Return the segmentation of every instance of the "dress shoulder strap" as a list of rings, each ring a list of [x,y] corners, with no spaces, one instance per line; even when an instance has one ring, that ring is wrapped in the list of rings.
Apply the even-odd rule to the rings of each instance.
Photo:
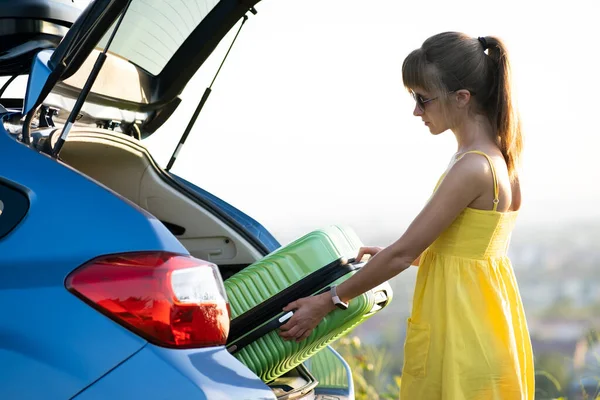
[[[493,211],[497,211],[497,207],[499,202],[499,190],[495,168],[493,163],[490,157],[485,153],[481,151],[476,150],[472,150],[461,154],[456,161],[460,160],[465,154],[473,153],[481,155],[485,157],[489,162],[492,173],[493,178],[494,190]]]

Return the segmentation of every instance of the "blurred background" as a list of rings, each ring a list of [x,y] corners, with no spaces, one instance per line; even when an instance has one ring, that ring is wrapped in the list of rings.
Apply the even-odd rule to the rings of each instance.
[[[600,174],[597,161],[600,142],[598,59],[596,47],[600,32],[597,21],[600,7],[598,1],[508,1],[498,2],[429,0],[420,2],[335,0],[262,0],[257,6],[258,15],[251,15],[213,86],[211,95],[172,171],[226,200],[261,222],[284,244],[316,228],[336,223],[352,226],[366,244],[385,246],[397,239],[420,210],[456,149],[453,135],[449,132],[434,138],[412,113],[414,104],[401,82],[402,59],[431,35],[448,30],[462,31],[474,37],[494,35],[504,39],[512,60],[515,89],[525,131],[522,180],[524,202],[510,251],[527,314],[536,360],[536,398],[597,398],[600,379],[600,348],[596,331],[600,326]],[[396,398],[401,375],[405,322],[410,310],[417,268],[412,268],[391,280],[396,294],[392,305],[335,345],[353,365],[358,398]],[[177,116],[146,142],[156,159],[165,166],[206,87],[210,84],[234,35],[235,27],[184,91]]]

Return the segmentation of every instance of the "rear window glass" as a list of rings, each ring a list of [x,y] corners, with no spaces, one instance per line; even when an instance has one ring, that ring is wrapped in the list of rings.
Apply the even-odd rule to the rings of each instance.
[[[176,1],[154,0],[133,0],[111,45],[110,52],[120,56],[130,61],[154,75],[159,74],[173,55],[179,48],[191,33],[219,2],[219,0],[182,0]],[[113,29],[114,25],[99,43],[100,48],[104,48]]]
[[[26,214],[29,208],[29,201],[27,196],[21,192],[1,182],[0,183],[0,239],[4,237],[12,231],[16,227]]]

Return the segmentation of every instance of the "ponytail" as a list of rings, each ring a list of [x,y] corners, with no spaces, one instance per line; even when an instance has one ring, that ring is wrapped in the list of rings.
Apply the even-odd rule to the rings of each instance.
[[[479,39],[485,49],[486,44],[489,59],[492,61],[491,70],[493,71],[495,84],[492,87],[492,92],[486,108],[490,119],[496,130],[496,140],[506,162],[511,180],[516,179],[516,171],[519,167],[522,148],[522,138],[520,118],[513,101],[511,74],[511,70],[507,52],[504,43],[499,39],[492,36]]]

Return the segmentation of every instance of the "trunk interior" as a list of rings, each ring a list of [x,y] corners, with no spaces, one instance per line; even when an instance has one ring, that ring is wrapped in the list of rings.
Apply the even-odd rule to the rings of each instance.
[[[193,256],[218,264],[225,279],[234,273],[262,257],[245,238],[179,189],[178,183],[166,175],[156,164],[149,153],[139,141],[120,133],[101,129],[73,128],[60,154],[60,160],[116,192],[149,212],[164,223]]]
[[[136,139],[125,134],[104,129],[81,127],[75,127],[71,131],[59,157],[66,164],[114,191],[146,210],[162,221],[194,257],[210,261],[218,265],[224,280],[264,256],[239,233],[207,210],[197,201],[178,189],[178,183],[171,178],[156,164],[148,150]],[[302,364],[301,366],[268,384],[280,400],[313,399],[313,388],[319,383]],[[60,129],[56,129],[53,133],[34,142],[36,147],[41,150],[47,149],[50,142],[54,142],[60,134]]]

